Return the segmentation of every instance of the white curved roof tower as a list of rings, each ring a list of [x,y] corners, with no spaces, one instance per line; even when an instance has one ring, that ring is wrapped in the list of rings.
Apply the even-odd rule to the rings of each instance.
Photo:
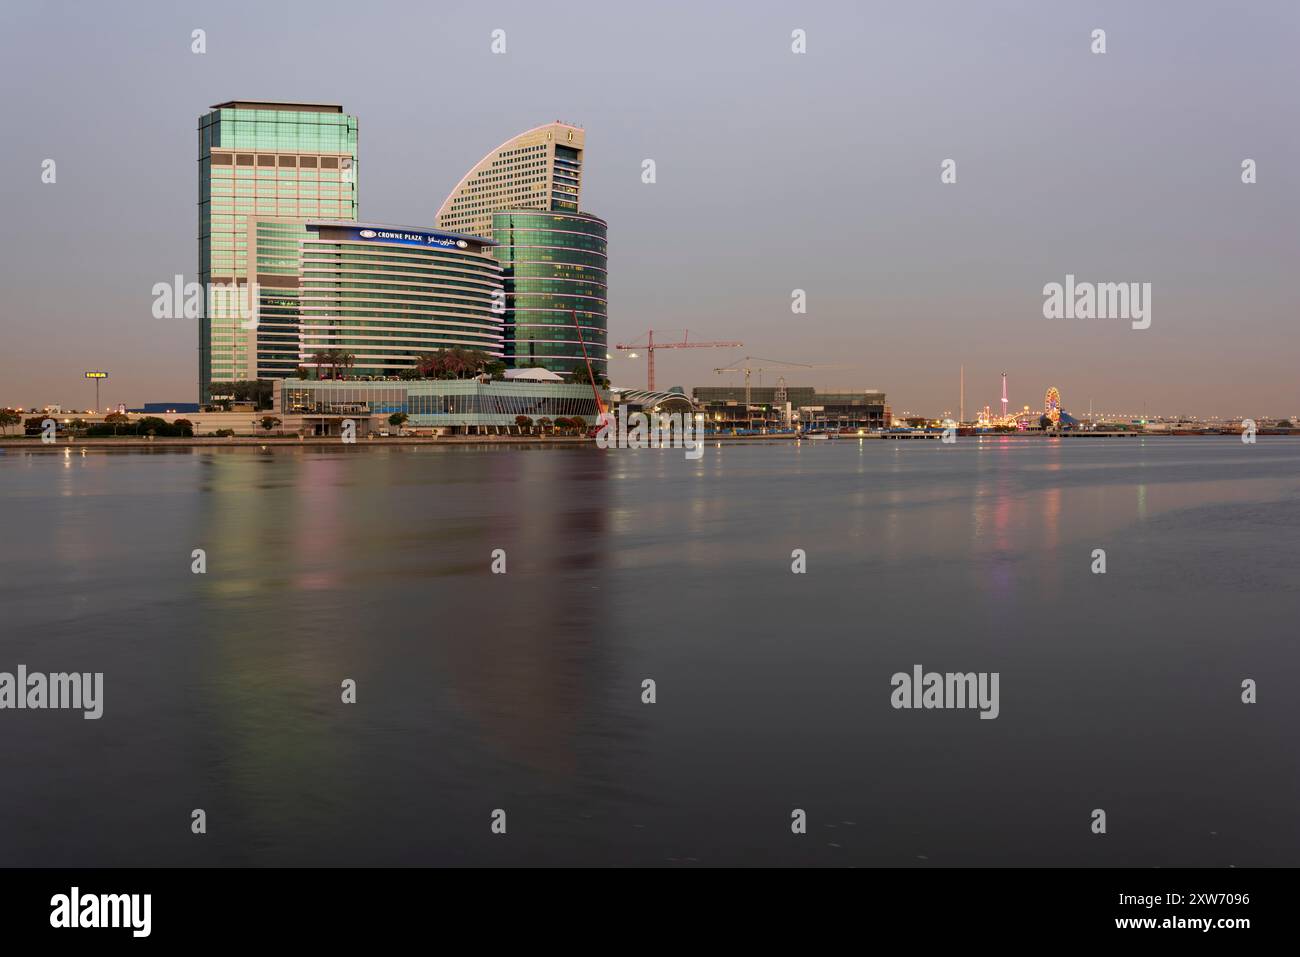
[[[465,234],[490,237],[493,211],[506,209],[540,209],[577,213],[580,207],[581,170],[586,134],[582,128],[556,121],[521,133],[490,152],[469,170],[444,201],[437,214],[439,228]]]

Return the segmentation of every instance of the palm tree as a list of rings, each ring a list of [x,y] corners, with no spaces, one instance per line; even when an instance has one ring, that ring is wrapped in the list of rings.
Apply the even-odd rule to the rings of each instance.
[[[444,368],[453,378],[460,379],[464,377],[464,373],[471,368],[469,360],[465,350],[456,347],[444,352]]]
[[[495,377],[505,373],[505,364],[483,352],[459,347],[452,347],[421,354],[415,358],[415,369],[421,377],[439,379],[461,379],[487,374]]]
[[[328,350],[327,354],[331,368],[331,379],[337,380],[339,378],[338,369],[344,364],[345,358],[345,353],[341,350],[336,348]]]
[[[493,358],[483,351],[470,349],[471,350],[461,350],[466,362],[470,376],[491,375],[494,363]],[[502,363],[502,371],[504,371],[504,364]]]
[[[322,371],[325,367],[329,366],[331,362],[331,355],[329,351],[323,350],[318,350],[312,357],[312,361],[316,365],[317,379],[320,380],[324,378]]]

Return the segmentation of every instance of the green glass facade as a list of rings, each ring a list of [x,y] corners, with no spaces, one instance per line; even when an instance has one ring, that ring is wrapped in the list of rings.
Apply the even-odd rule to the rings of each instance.
[[[515,367],[540,366],[563,375],[584,364],[582,344],[574,320],[574,312],[594,370],[605,375],[607,368],[607,223],[587,213],[531,210],[506,210],[493,214],[492,238],[499,244],[493,252],[504,268],[505,296],[505,351],[508,364]]]
[[[336,105],[266,103],[251,101],[233,101],[217,105],[199,118],[198,279],[205,286],[245,286],[256,269],[248,263],[249,221],[259,217],[355,220],[357,215],[357,120]],[[255,324],[244,322],[232,297],[213,293],[199,325],[199,401],[210,401],[210,384],[263,377],[262,353],[275,349],[262,346]]]
[[[254,277],[257,283],[259,312],[256,341],[257,357],[257,379],[294,377],[301,363],[301,327],[299,307],[299,274],[302,245],[312,234],[301,221],[255,220],[250,226],[249,255],[254,258]]]

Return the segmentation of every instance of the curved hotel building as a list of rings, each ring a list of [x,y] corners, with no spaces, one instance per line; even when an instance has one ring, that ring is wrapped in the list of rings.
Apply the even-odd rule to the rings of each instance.
[[[569,373],[585,361],[574,313],[594,369],[601,374],[607,370],[607,227],[604,221],[580,210],[585,131],[572,125],[556,122],[525,131],[492,150],[463,177],[438,210],[439,227],[494,239],[493,255],[503,264],[505,287],[504,346],[507,363],[515,367],[540,366],[558,373]]]
[[[607,226],[604,220],[589,214],[515,210],[494,213],[492,235],[497,244],[494,253],[504,267],[506,306],[504,335],[506,352],[515,366],[539,366],[565,374],[584,364],[583,344],[595,371],[604,373],[607,367]],[[574,326],[581,327],[581,340]]]
[[[578,212],[580,204],[582,158],[585,147],[585,132],[580,128],[556,121],[527,131],[503,143],[485,156],[462,177],[438,210],[437,223],[440,228],[487,237],[491,234],[493,213],[500,210],[521,208]]]
[[[479,350],[495,358],[504,358],[502,327],[502,267],[491,254],[491,240],[441,231],[369,223],[307,221],[298,262],[298,366],[314,367],[316,354],[336,350],[349,356],[349,376],[391,376],[413,367],[420,354],[455,347]],[[262,289],[263,304],[269,290]]]

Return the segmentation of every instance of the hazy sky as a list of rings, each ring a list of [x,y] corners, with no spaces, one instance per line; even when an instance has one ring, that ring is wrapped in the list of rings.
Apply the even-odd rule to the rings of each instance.
[[[1300,2],[848,2],[528,3],[354,2],[42,3],[8,0],[0,8],[0,72],[7,92],[0,165],[4,231],[0,235],[0,404],[93,404],[85,369],[107,369],[104,403],[196,399],[197,323],[151,317],[152,284],[196,272],[196,117],[214,103],[236,98],[336,102],[359,117],[360,215],[368,220],[430,227],[444,195],[482,154],[519,131],[558,118],[587,128],[583,208],[610,221],[610,341],[690,328],[692,337],[744,340],[744,349],[659,352],[659,387],[739,382],[710,370],[746,354],[825,367],[787,372],[788,383],[887,390],[895,410],[957,411],[959,366],[965,364],[967,411],[999,397],[999,373],[1009,372],[1011,404],[1038,407],[1049,384],[1059,387],[1066,409],[1234,415],[1300,414],[1296,279],[1300,248]],[[1070,273],[1082,281],[1152,283],[1152,327],[1135,332],[1125,320],[1044,320],[1042,287]],[[644,361],[614,355],[615,384],[644,386]],[[790,312],[792,289],[807,290],[808,314]],[[1258,183],[1241,184],[1242,159],[1258,162]],[[207,31],[207,54],[190,53],[192,29]],[[491,54],[490,32],[505,29],[508,53]],[[940,163],[956,160],[957,184],[940,184]],[[57,160],[57,183],[41,183],[42,159]],[[642,159],[656,160],[658,183],[641,182]],[[1106,30],[1107,53],[1089,52],[1094,28]],[[793,29],[807,31],[807,54],[791,53]]]

